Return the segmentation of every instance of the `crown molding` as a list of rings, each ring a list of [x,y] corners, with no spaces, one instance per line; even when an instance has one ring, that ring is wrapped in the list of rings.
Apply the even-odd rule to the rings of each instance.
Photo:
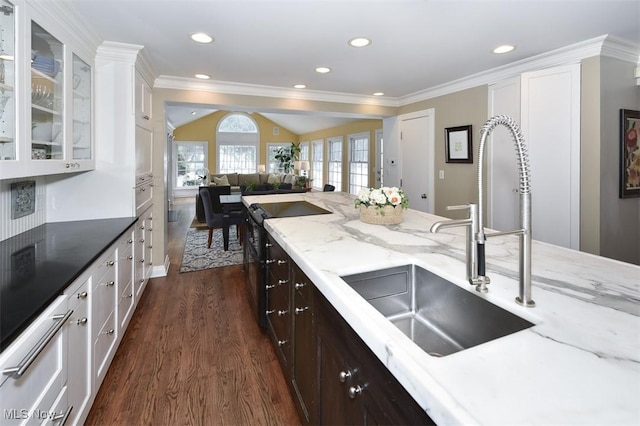
[[[640,62],[640,46],[618,38],[607,35],[601,36],[521,60],[499,67],[456,80],[402,97],[398,98],[399,105],[403,106],[483,85],[487,85],[520,75],[525,72],[578,62],[586,58],[597,56],[606,56],[634,63]]]
[[[108,41],[104,41],[97,49],[97,58],[112,61],[135,63],[137,60],[139,52],[142,50],[143,46],[139,45]]]
[[[397,101],[392,98],[383,98],[336,92],[291,89],[287,88],[222,81],[202,81],[197,79],[160,75],[155,81],[153,87],[165,89],[201,91],[219,93],[251,96],[293,99],[315,101],[393,107],[398,107]]]

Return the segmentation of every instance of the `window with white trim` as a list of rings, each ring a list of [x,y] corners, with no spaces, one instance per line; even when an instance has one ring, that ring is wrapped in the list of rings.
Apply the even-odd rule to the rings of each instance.
[[[334,137],[328,139],[328,179],[327,183],[332,185],[339,191],[342,189],[342,157],[343,137]]]
[[[173,154],[174,163],[173,167],[174,173],[174,184],[176,189],[191,188],[195,188],[206,183],[206,166],[208,163],[208,142],[202,142],[174,141],[173,147],[174,151]]]
[[[231,113],[224,118],[219,122],[216,134],[217,156],[217,169],[218,173],[255,173],[257,169],[257,164],[259,140],[258,127],[251,117],[246,114],[240,113]]]
[[[363,188],[369,187],[369,142],[370,136],[368,132],[348,136],[349,146],[349,193],[356,195]]]
[[[267,143],[267,156],[266,173],[284,173],[284,168],[280,166],[280,162],[274,158],[280,148],[288,148],[291,146],[291,142],[286,143]]]
[[[312,187],[316,189],[322,189],[324,185],[323,180],[323,148],[324,144],[322,139],[318,140],[312,141],[312,158],[311,169]]]

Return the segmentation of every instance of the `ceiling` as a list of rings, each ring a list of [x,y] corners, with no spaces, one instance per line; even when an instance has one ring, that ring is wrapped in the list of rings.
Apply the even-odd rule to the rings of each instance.
[[[373,92],[384,92],[382,99],[399,99],[445,83],[599,36],[609,34],[640,45],[640,0],[634,0],[259,0],[65,0],[75,6],[87,25],[104,40],[143,45],[156,76],[191,78],[197,73],[210,74],[211,81],[266,86],[291,91],[294,84],[306,84],[304,90],[372,97]],[[189,39],[189,34],[201,31],[208,33],[216,40],[210,44],[197,44]],[[372,39],[371,45],[363,48],[353,48],[346,42],[357,35]],[[492,48],[505,43],[514,44],[517,48],[509,54],[497,55],[492,53]],[[181,122],[189,112],[178,106],[169,113],[173,124]],[[313,70],[321,65],[331,68],[331,72],[322,75]],[[296,129],[285,125],[280,124],[297,133],[313,127],[308,124]],[[330,117],[323,117],[325,125]]]

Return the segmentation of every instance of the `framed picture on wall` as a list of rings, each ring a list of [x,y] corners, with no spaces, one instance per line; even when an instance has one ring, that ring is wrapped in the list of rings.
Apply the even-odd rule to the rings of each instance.
[[[620,198],[625,198],[640,197],[640,111],[620,109],[620,160]]]
[[[472,126],[469,125],[455,127],[445,128],[445,141],[446,163],[473,163],[472,146]]]

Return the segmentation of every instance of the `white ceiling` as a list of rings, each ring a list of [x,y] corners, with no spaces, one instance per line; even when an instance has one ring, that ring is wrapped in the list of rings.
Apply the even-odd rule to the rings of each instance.
[[[307,84],[307,90],[368,96],[375,92],[385,92],[385,98],[398,99],[461,78],[602,35],[609,34],[640,45],[640,0],[269,0],[66,0],[74,5],[89,27],[105,40],[143,45],[157,76],[192,78],[195,73],[208,73],[214,81],[268,86],[290,91],[295,83]],[[207,45],[196,44],[189,39],[189,33],[207,31],[216,41]],[[348,46],[347,41],[356,36],[367,36],[373,40],[369,47],[358,49]],[[503,43],[516,44],[516,51],[506,55],[494,55],[490,50]],[[318,74],[313,69],[325,65],[333,70],[327,74]],[[182,114],[174,111],[178,123]]]

